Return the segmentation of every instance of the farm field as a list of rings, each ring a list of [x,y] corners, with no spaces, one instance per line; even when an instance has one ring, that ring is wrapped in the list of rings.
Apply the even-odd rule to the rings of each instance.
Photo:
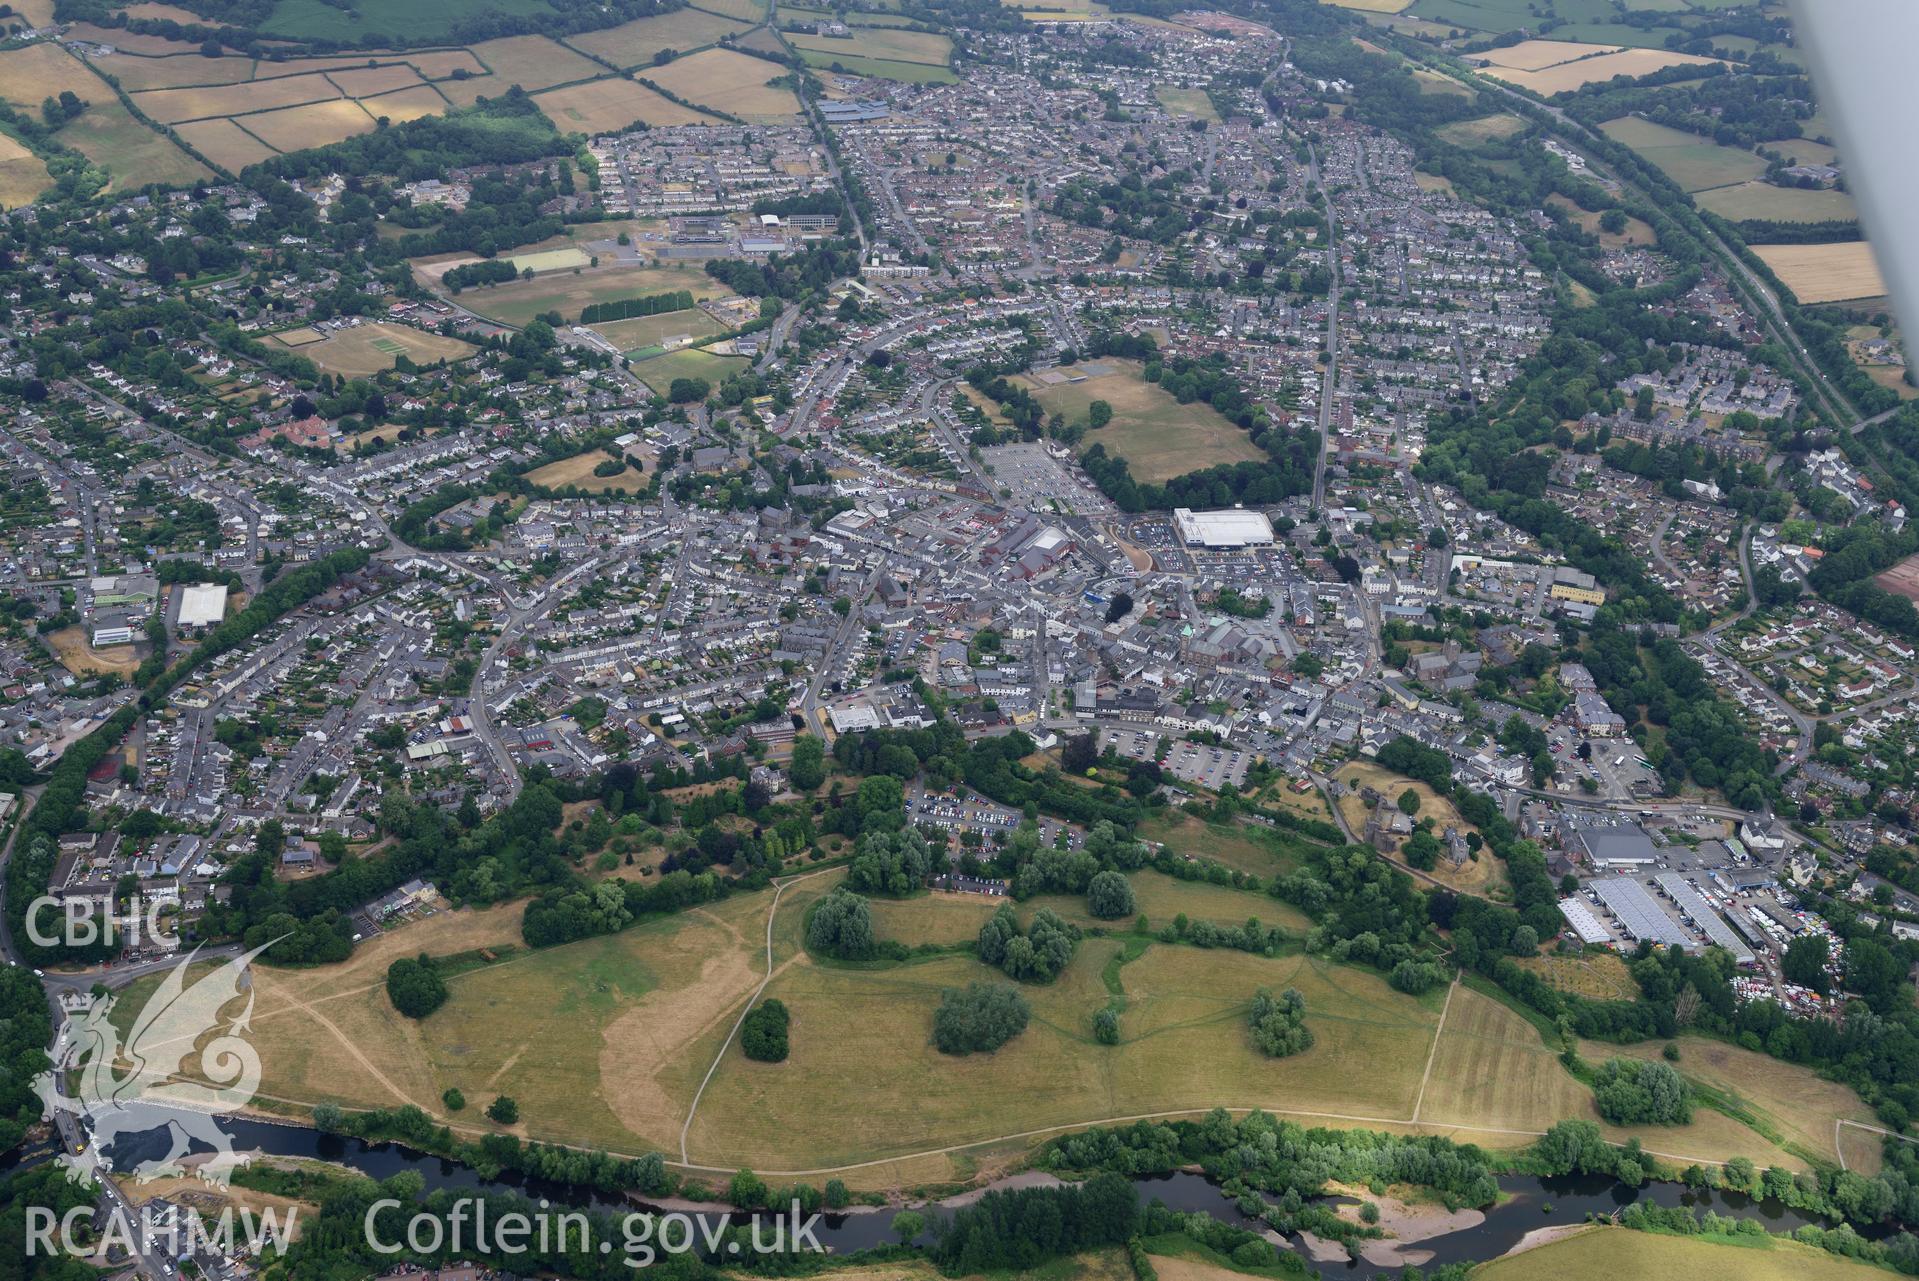
[[[1206,120],[1216,122],[1219,118],[1208,95],[1202,90],[1161,87],[1156,90],[1156,95],[1161,104],[1170,115],[1181,118]]]
[[[347,100],[335,100],[285,108],[243,117],[243,128],[282,153],[332,143],[375,129],[377,123],[360,104]]]
[[[848,73],[915,84],[954,84],[958,78],[948,66],[866,58],[824,50],[799,50],[801,58],[808,66],[819,68],[841,68]],[[1028,18],[1059,16],[1025,13]]]
[[[1704,1239],[1641,1232],[1621,1227],[1595,1226],[1563,1239],[1481,1265],[1471,1273],[1471,1281],[1613,1281],[1621,1277],[1682,1277],[1689,1281],[1872,1281],[1885,1275],[1883,1268],[1843,1259],[1818,1248],[1776,1238],[1760,1243],[1726,1244]]]
[[[226,86],[154,90],[133,95],[133,101],[146,116],[165,124],[266,111],[300,104],[336,100],[342,96],[338,87],[325,75],[316,73]]]
[[[542,0],[409,0],[405,7],[362,6],[349,9],[332,6],[320,0],[277,0],[261,29],[266,34],[298,39],[362,43],[381,36],[408,35],[431,39],[449,34],[461,24],[491,12],[516,16],[553,13],[555,7]]]
[[[1752,249],[1794,293],[1802,303],[1810,304],[1883,296],[1888,291],[1869,244],[1857,241],[1825,244],[1793,245],[1751,245]]]
[[[687,348],[635,362],[631,371],[658,394],[664,395],[675,378],[703,378],[715,385],[727,377],[750,368],[750,362],[743,357],[717,356],[698,348]]]
[[[612,28],[565,37],[566,45],[624,69],[649,64],[656,53],[669,49],[685,53],[717,43],[722,36],[739,34],[751,28],[749,23],[690,8],[662,15],[642,18]]]
[[[691,290],[697,299],[721,296],[729,292],[697,266],[644,267],[627,264],[604,264],[600,268],[558,272],[494,286],[467,289],[457,297],[461,306],[507,325],[523,326],[538,315],[557,310],[569,321],[577,319],[587,304],[639,297],[682,289]],[[416,274],[434,285],[447,267],[472,258],[465,257],[415,266]]]
[[[719,49],[709,49],[652,70],[646,78],[688,101],[750,119],[793,116],[799,110],[798,100],[790,90],[770,86],[768,82],[785,74],[777,65],[745,54]]]
[[[1662,50],[1640,48],[1603,52],[1591,57],[1591,52],[1604,46],[1573,45],[1572,48],[1589,52],[1574,54],[1571,58],[1534,69],[1512,69],[1508,66],[1488,68],[1485,74],[1546,96],[1577,89],[1585,84],[1606,81],[1620,75],[1640,77],[1671,66],[1688,65],[1715,65],[1714,59]]]
[[[1337,7],[1369,13],[1399,14],[1410,6],[1413,0],[1324,0]]]
[[[170,141],[133,117],[117,99],[104,96],[93,101],[86,111],[62,127],[55,136],[58,141],[81,152],[113,175],[112,189],[120,190],[156,183],[185,185],[214,176],[209,169]]]
[[[668,99],[650,88],[623,77],[608,78],[551,90],[535,96],[534,100],[559,130],[592,134],[620,132],[639,121],[653,127],[714,122],[712,117]]]
[[[177,126],[176,131],[183,140],[216,165],[236,173],[248,166],[270,158],[278,153],[231,120],[215,119]]]
[[[0,97],[17,106],[37,109],[42,100],[63,90],[73,90],[90,102],[111,97],[110,88],[90,75],[80,62],[57,45],[49,42],[41,42],[0,53]]]
[[[0,134],[0,209],[11,209],[28,204],[52,185],[52,179],[43,162],[33,152],[10,136]]]
[[[618,476],[604,477],[594,475],[594,467],[610,459],[603,450],[593,450],[548,464],[526,474],[526,479],[536,485],[552,489],[574,486],[589,492],[638,492],[646,489],[650,479],[630,466]]]
[[[1806,190],[1778,187],[1759,182],[1747,182],[1695,194],[1695,200],[1702,207],[1732,221],[1762,219],[1795,222],[1845,221],[1858,218],[1857,208],[1847,193],[1834,190]]]
[[[952,45],[948,36],[925,32],[877,27],[855,27],[851,38],[834,37],[789,33],[786,38],[795,48],[846,53],[854,56],[886,61],[908,62],[944,66],[950,61]]]
[[[591,327],[624,352],[632,352],[658,345],[668,338],[687,334],[696,339],[722,332],[722,326],[703,310],[692,308],[678,311],[595,324]]]
[[[1765,164],[1756,154],[1718,145],[1705,138],[1634,117],[1622,117],[1600,126],[1609,137],[1627,146],[1663,170],[1685,190],[1696,193],[1712,188],[1726,187],[1757,178],[1765,172]]]
[[[1108,426],[1086,433],[1081,442],[1082,449],[1101,442],[1109,453],[1125,458],[1136,480],[1154,483],[1218,464],[1263,460],[1266,456],[1251,440],[1247,433],[1205,404],[1196,401],[1183,406],[1156,385],[1143,379],[1139,362],[1102,358],[1060,372],[1082,376],[1079,381],[1047,383],[1028,376],[1018,379],[1049,412],[1061,412],[1069,422],[1084,422],[1093,400],[1105,400],[1114,410]]]
[[[447,101],[434,86],[425,84],[359,100],[359,106],[377,121],[383,117],[391,123],[408,121],[425,116],[442,114],[447,108]]]
[[[326,371],[349,377],[363,377],[392,368],[397,357],[403,354],[417,364],[426,365],[442,360],[461,360],[472,354],[475,348],[465,342],[405,326],[374,321],[327,333],[318,342],[311,339],[312,330],[295,330],[279,337],[282,344],[293,348]]]
[[[1619,52],[1619,47],[1546,39],[1533,39],[1507,48],[1490,50],[1478,56],[1497,67],[1521,71],[1535,71],[1577,59]]]
[[[446,83],[443,90],[456,105],[469,106],[481,96],[495,97],[516,83],[530,93],[564,83],[592,79],[607,73],[604,67],[571,49],[543,36],[516,36],[482,42],[471,46],[471,51],[488,69],[488,74]]]

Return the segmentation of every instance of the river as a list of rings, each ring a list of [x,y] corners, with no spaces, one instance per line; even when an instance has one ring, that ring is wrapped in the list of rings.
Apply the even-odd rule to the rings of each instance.
[[[1407,1249],[1422,1266],[1490,1259],[1508,1251],[1535,1229],[1583,1222],[1592,1214],[1609,1215],[1635,1202],[1715,1210],[1723,1216],[1761,1220],[1771,1232],[1782,1232],[1823,1221],[1774,1201],[1756,1200],[1736,1193],[1692,1190],[1676,1183],[1653,1183],[1633,1189],[1605,1176],[1539,1177],[1511,1175],[1498,1178],[1502,1196],[1477,1224],[1427,1238]],[[302,1126],[228,1117],[221,1122],[237,1150],[331,1162],[382,1180],[404,1170],[419,1173],[428,1190],[451,1189],[540,1197],[555,1204],[617,1214],[684,1207],[659,1207],[637,1198],[601,1196],[575,1188],[531,1182],[512,1176],[489,1181],[467,1166],[398,1145],[325,1134]],[[1220,1188],[1195,1172],[1135,1177],[1143,1204],[1157,1198],[1178,1211],[1204,1211],[1223,1221],[1264,1232],[1264,1224],[1244,1216]],[[893,1242],[891,1210],[823,1214],[816,1238],[837,1254]],[[1295,1235],[1287,1244],[1328,1277],[1395,1277],[1404,1267],[1366,1261],[1313,1259]],[[123,1166],[166,1152],[163,1130],[124,1136],[112,1151],[116,1165]],[[923,1207],[932,1221],[948,1217],[955,1211],[949,1202]],[[702,1218],[741,1220],[739,1212],[706,1211]]]

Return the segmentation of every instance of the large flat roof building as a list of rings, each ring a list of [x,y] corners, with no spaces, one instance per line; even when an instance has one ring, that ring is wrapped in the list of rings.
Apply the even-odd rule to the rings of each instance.
[[[228,592],[226,585],[204,583],[183,587],[177,623],[183,627],[205,627],[218,624],[224,617]]]
[[[1173,513],[1177,530],[1182,541],[1189,545],[1210,548],[1235,548],[1256,545],[1271,545],[1275,539],[1270,520],[1261,512],[1239,509],[1194,512],[1190,509],[1178,508]]]

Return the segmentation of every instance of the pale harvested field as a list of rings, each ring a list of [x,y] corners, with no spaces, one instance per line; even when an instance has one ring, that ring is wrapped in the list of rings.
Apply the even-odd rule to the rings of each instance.
[[[1534,71],[1523,71],[1494,68],[1486,71],[1488,75],[1547,96],[1576,89],[1588,83],[1603,82],[1618,76],[1641,77],[1670,66],[1715,64],[1716,60],[1699,56],[1654,49],[1628,49],[1615,53],[1563,63]]]
[[[272,157],[277,153],[229,119],[214,119],[180,125],[175,128],[182,139],[214,164],[235,173],[248,166]]]
[[[1521,71],[1535,71],[1578,59],[1619,52],[1623,47],[1535,38],[1507,48],[1490,50],[1478,56],[1494,66]]]
[[[241,115],[297,105],[340,99],[341,93],[325,75],[310,74],[224,86],[155,90],[133,95],[134,102],[146,115],[164,124],[214,117]]]
[[[744,117],[781,117],[793,115],[799,110],[798,102],[790,90],[770,87],[767,82],[786,73],[779,66],[751,56],[713,48],[650,71],[646,77],[686,100]]]
[[[446,100],[433,86],[425,84],[360,100],[361,107],[376,119],[384,117],[391,122],[402,122],[443,113],[449,108]]]
[[[327,333],[321,342],[306,342],[296,347],[299,353],[315,362],[321,369],[348,377],[363,377],[392,368],[398,355],[404,354],[417,364],[426,365],[443,359],[458,360],[472,354],[475,348],[465,342],[401,325],[378,321]]]
[[[373,68],[342,69],[326,73],[326,78],[334,84],[344,96],[362,98],[395,91],[419,85],[423,81],[410,66],[399,65]]]
[[[668,49],[684,53],[715,43],[724,35],[741,33],[751,28],[749,23],[689,8],[662,15],[641,18],[612,28],[567,37],[567,44],[619,67],[630,68],[650,63],[655,54]]]
[[[1367,13],[1398,14],[1410,6],[1414,0],[1325,0],[1330,4],[1339,7]]]
[[[675,102],[637,82],[616,76],[601,80],[565,87],[537,95],[533,100],[561,131],[592,134],[619,132],[639,121],[655,127],[713,122],[711,117]]]
[[[543,36],[515,36],[472,45],[472,51],[491,72],[461,81],[448,81],[441,87],[458,105],[470,105],[480,96],[497,96],[516,83],[529,92],[604,74],[605,68],[578,53]]]
[[[402,56],[417,69],[420,75],[429,80],[445,79],[453,75],[455,69],[463,69],[475,76],[486,74],[484,66],[467,49],[444,49],[446,50],[410,51]]]
[[[42,161],[20,142],[5,134],[0,134],[0,208],[9,209],[27,205],[52,185],[52,180]]]
[[[526,474],[525,478],[534,485],[552,489],[574,486],[589,492],[639,492],[647,487],[649,478],[629,465],[625,471],[614,477],[594,476],[594,467],[610,459],[602,450],[595,450],[549,464]]]
[[[130,19],[136,18],[175,22],[185,25],[205,24],[206,19],[185,9],[162,3],[145,2],[123,6],[120,10]]]
[[[248,81],[256,75],[256,64],[252,58],[233,56],[208,59],[196,53],[159,58],[117,54],[91,60],[98,69],[112,75],[130,92],[173,88],[185,86],[230,84]],[[259,66],[271,67],[275,64],[266,63]]]
[[[96,78],[77,60],[54,43],[41,42],[0,53],[0,97],[15,105],[30,108],[36,113],[41,102],[48,96],[56,96],[63,90],[72,90],[91,103],[112,95],[110,88]]]
[[[357,104],[349,100],[335,100],[245,116],[242,122],[247,130],[278,150],[285,152],[326,145],[375,129],[375,120]]]
[[[1823,244],[1752,245],[1752,249],[1803,303],[1812,304],[1886,295],[1887,287],[1868,242],[1857,241]]]

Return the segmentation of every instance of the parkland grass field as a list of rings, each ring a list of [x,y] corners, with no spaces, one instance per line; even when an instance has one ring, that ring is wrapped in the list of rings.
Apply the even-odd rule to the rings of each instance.
[[[621,932],[535,952],[518,946],[518,907],[442,913],[365,942],[346,964],[294,971],[256,967],[253,1037],[265,1068],[259,1107],[297,1115],[321,1101],[357,1108],[413,1103],[468,1134],[486,1129],[476,1115],[446,1115],[439,1096],[450,1087],[475,1100],[508,1093],[520,1104],[519,1134],[622,1151],[662,1150],[677,1160],[683,1127],[692,1166],[797,1173],[841,1169],[859,1187],[966,1177],[988,1162],[1012,1158],[1056,1130],[1129,1116],[1260,1106],[1303,1121],[1444,1134],[1493,1148],[1520,1147],[1565,1116],[1598,1120],[1589,1095],[1531,1019],[1466,983],[1408,997],[1376,973],[1286,948],[1274,958],[1159,941],[1130,921],[1095,923],[1076,896],[1019,904],[1021,918],[1050,906],[1089,930],[1065,971],[1051,984],[1022,986],[1034,1012],[1029,1028],[995,1054],[948,1058],[930,1045],[930,1023],[942,989],[995,977],[966,946],[1002,900],[943,893],[872,902],[877,937],[935,949],[902,962],[843,963],[810,955],[802,944],[807,909],[843,878],[837,869],[793,877],[782,892],[749,892]],[[1747,1154],[1762,1165],[1832,1159],[1835,1119],[1868,1115],[1851,1092],[1760,1055],[1687,1037],[1680,1066],[1745,1119],[1701,1107],[1688,1127],[1603,1130],[1681,1162]],[[1266,895],[1141,871],[1131,877],[1149,931],[1180,915],[1234,926],[1250,916],[1302,938],[1307,920]],[[1247,1003],[1260,986],[1304,992],[1315,1046],[1284,1061],[1259,1056],[1246,1036]],[[384,994],[387,964],[420,953],[469,958],[453,967],[446,1006],[418,1022],[399,1017]],[[730,1040],[733,1023],[761,984],[792,1011],[791,1057],[780,1065],[750,1062]],[[1120,1044],[1102,1047],[1092,1037],[1092,1014],[1111,1003],[1120,1008]],[[130,988],[115,1016],[128,1021],[157,979]],[[1654,1042],[1622,1052],[1659,1053]]]
[[[1266,456],[1251,440],[1247,433],[1202,402],[1182,404],[1142,376],[1139,362],[1105,358],[1048,372],[1058,379],[1027,377],[1019,379],[1050,412],[1062,413],[1069,422],[1085,422],[1091,402],[1102,399],[1114,409],[1108,426],[1085,434],[1081,448],[1102,442],[1109,453],[1126,458],[1133,476],[1143,482],[1157,482],[1218,464],[1263,460]]]

